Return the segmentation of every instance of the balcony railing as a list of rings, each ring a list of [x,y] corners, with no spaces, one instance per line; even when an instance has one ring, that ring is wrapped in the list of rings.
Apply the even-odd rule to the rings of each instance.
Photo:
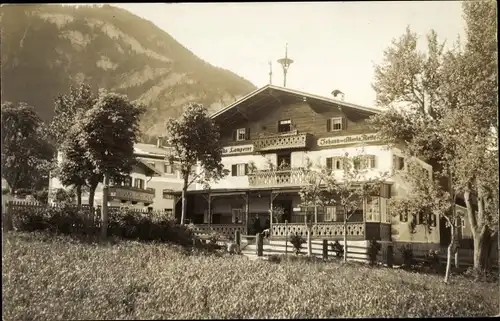
[[[311,135],[306,133],[302,133],[300,134],[295,131],[291,133],[286,133],[278,135],[267,136],[259,138],[254,142],[254,148],[256,152],[289,149],[295,149],[308,148],[311,140]]]
[[[344,233],[343,228],[343,223],[331,222],[333,223],[317,223],[312,229],[312,237],[319,238],[338,239],[342,238]],[[307,237],[307,228],[303,223],[301,224],[293,223],[295,224],[277,224],[273,223],[271,230],[271,237],[284,238],[288,233],[288,237],[296,234],[303,237]],[[347,225],[347,235],[349,239],[365,239],[365,224],[361,222],[349,222]]]
[[[248,174],[249,186],[254,187],[281,186],[300,186],[305,182],[306,172],[305,168],[291,168],[293,169],[281,170],[259,170],[252,173]]]
[[[154,189],[140,189],[131,187],[121,186],[111,186],[109,189],[109,196],[112,198],[123,200],[139,202],[148,203],[152,203],[154,199],[155,193]]]

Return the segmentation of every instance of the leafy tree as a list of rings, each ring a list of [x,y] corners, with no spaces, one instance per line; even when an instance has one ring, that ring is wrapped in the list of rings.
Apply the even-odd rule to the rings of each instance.
[[[107,195],[109,180],[123,177],[129,174],[136,160],[134,156],[134,145],[137,141],[139,130],[139,120],[145,109],[143,106],[132,103],[124,96],[100,90],[97,100],[93,107],[87,111],[75,129],[78,143],[85,152],[85,157],[93,168],[93,173],[104,177],[102,213],[102,236],[106,237],[108,220],[107,213]]]
[[[1,126],[2,152],[1,156],[2,176],[8,183],[13,194],[17,189],[22,188],[33,189],[31,188],[40,187],[48,183],[48,172],[53,154],[53,149],[44,136],[44,129],[43,124],[32,106],[22,103],[15,105],[9,102],[1,105]]]
[[[344,256],[344,261],[347,261],[347,223],[350,217],[360,208],[362,208],[364,199],[374,195],[378,195],[381,185],[388,176],[387,172],[376,175],[368,175],[370,171],[367,166],[367,158],[363,154],[351,156],[347,153],[339,158],[343,169],[342,174],[339,178],[331,168],[321,167],[309,171],[308,183],[302,188],[300,193],[302,200],[305,204],[313,204],[316,208],[319,204],[324,205],[333,205],[341,207],[343,212]]]
[[[220,142],[220,135],[218,126],[208,115],[206,108],[199,104],[189,104],[180,118],[175,120],[171,119],[167,124],[168,139],[168,143],[172,148],[172,154],[169,156],[170,160],[177,159],[180,164],[180,172],[183,180],[181,225],[183,225],[186,215],[186,195],[188,187],[194,182],[198,182],[207,186],[211,180],[216,181],[226,175],[228,171],[224,169],[221,162],[222,154],[222,146]],[[196,171],[199,164],[199,172]]]
[[[75,131],[71,131],[73,125],[79,121],[87,111],[91,109],[96,101],[96,96],[89,85],[82,83],[76,86],[70,86],[68,94],[59,94],[55,100],[54,116],[49,126],[49,132],[57,147],[63,155],[63,162],[59,164],[59,168],[56,174],[64,185],[75,187],[77,198],[77,204],[81,206],[82,187],[88,185],[93,192],[98,183],[102,178],[92,172],[92,168],[84,157],[84,150],[77,144]],[[89,197],[89,204],[93,205],[94,192]]]
[[[433,32],[429,38],[427,56],[416,51],[416,36],[408,31],[386,51],[384,62],[377,68],[374,85],[379,106],[388,108],[370,120],[383,139],[392,144],[402,144],[408,156],[421,158],[433,166],[433,177],[439,181],[440,195],[447,193],[453,211],[456,196],[463,195],[467,205],[469,222],[473,229],[474,245],[474,269],[483,270],[486,258],[483,254],[491,243],[490,239],[497,233],[498,209],[498,193],[492,193],[498,189],[498,171],[496,153],[498,142],[494,138],[498,132],[496,117],[497,104],[496,31],[495,27],[496,5],[492,1],[464,2],[464,14],[467,25],[467,44],[462,52],[459,41],[455,49],[444,53]],[[478,203],[478,210],[474,211],[473,194]]]

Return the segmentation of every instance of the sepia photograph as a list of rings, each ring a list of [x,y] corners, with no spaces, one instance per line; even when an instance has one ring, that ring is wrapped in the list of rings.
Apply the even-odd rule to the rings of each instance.
[[[36,320],[300,319],[482,317],[500,317],[499,249],[498,57],[497,2],[492,0],[449,1],[247,2],[52,4],[0,4],[1,173],[2,183],[2,320]]]

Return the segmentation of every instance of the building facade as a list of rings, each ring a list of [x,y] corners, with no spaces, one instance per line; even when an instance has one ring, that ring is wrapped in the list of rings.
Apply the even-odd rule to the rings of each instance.
[[[314,95],[276,86],[268,85],[255,91],[211,116],[221,129],[221,137],[224,147],[222,163],[231,174],[217,182],[212,182],[209,191],[198,185],[187,193],[187,221],[194,223],[199,232],[216,231],[232,235],[235,229],[252,235],[256,230],[269,229],[272,238],[279,238],[296,233],[306,235],[305,220],[314,221],[313,238],[343,239],[343,215],[341,207],[330,207],[318,208],[316,215],[311,215],[311,211],[302,207],[299,192],[305,181],[308,163],[331,169],[339,180],[344,176],[340,157],[347,153],[351,156],[361,155],[365,158],[366,179],[390,173],[378,195],[360,201],[359,209],[348,219],[348,239],[353,240],[372,240],[429,244],[440,245],[440,222],[435,216],[430,231],[416,218],[417,226],[414,232],[410,232],[410,219],[391,212],[389,200],[395,197],[404,197],[410,188],[401,175],[407,169],[403,152],[397,148],[390,148],[380,141],[367,122],[369,117],[379,112],[378,109],[359,106],[341,100]],[[181,206],[180,195],[176,192],[176,216],[180,218]],[[285,213],[280,217],[273,217],[271,209],[281,207]],[[432,175],[432,166],[418,160],[429,175]]]
[[[122,183],[118,184],[110,181],[109,194],[109,206],[127,207],[139,209],[145,209],[168,212],[173,212],[174,202],[171,192],[181,188],[181,179],[175,163],[171,163],[167,158],[168,152],[168,148],[163,145],[160,137],[156,145],[139,143],[134,146],[134,152],[138,162],[133,168],[128,178]],[[69,188],[62,185],[58,178],[51,176],[49,183],[49,188],[51,196],[49,199],[53,203],[53,192],[59,188]],[[102,199],[102,184],[99,184],[96,189],[93,206],[101,205]],[[82,204],[88,204],[89,200],[89,196],[88,192],[83,192],[82,197]],[[62,161],[62,154],[58,152],[58,162]]]

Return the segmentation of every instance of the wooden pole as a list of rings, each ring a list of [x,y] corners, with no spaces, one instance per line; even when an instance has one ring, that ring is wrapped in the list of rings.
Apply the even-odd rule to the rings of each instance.
[[[322,251],[323,249],[322,255],[323,253],[323,260],[325,260],[325,262],[328,258],[328,241],[327,239],[323,239],[323,247]]]
[[[211,206],[211,195],[209,192],[208,197],[208,223],[210,227],[211,224],[212,218],[211,211],[212,213]]]
[[[245,212],[245,234],[248,235],[248,231],[249,215],[249,194],[247,191],[246,195]]]
[[[288,230],[287,228],[288,220],[285,220],[285,257],[287,257],[288,253],[287,255],[288,250],[287,252],[288,245],[287,247],[288,239]]]

